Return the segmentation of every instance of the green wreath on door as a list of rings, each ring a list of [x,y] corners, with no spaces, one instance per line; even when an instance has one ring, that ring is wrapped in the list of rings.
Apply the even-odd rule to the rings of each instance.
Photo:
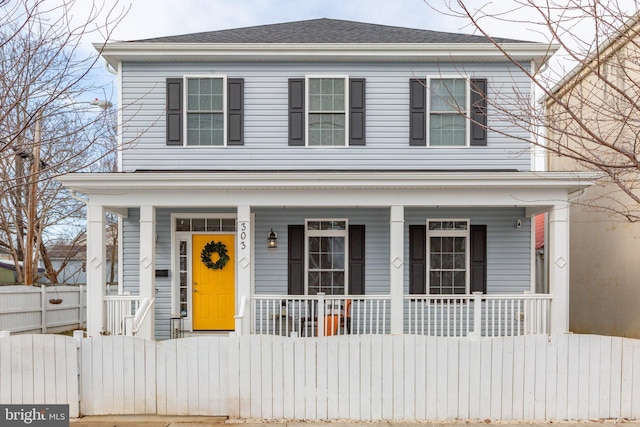
[[[215,270],[221,269],[225,266],[229,259],[229,257],[227,254],[227,249],[224,243],[220,242],[211,241],[205,245],[201,253],[201,259],[203,263],[207,268]],[[218,254],[219,258],[216,262],[211,261],[211,257],[214,252]]]

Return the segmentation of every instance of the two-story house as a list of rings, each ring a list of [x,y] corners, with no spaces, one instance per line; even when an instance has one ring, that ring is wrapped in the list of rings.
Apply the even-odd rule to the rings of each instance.
[[[568,199],[589,184],[587,175],[532,172],[527,130],[516,128],[491,109],[489,99],[513,100],[514,107],[532,91],[526,75],[483,37],[325,19],[305,21],[106,44],[100,53],[118,76],[121,132],[118,173],[74,173],[60,178],[66,187],[87,197],[88,234],[87,251],[88,334],[121,333],[123,318],[138,306],[134,329],[147,338],[167,339],[174,332],[227,331],[308,336],[327,334],[411,333],[451,336],[568,332],[569,250]],[[131,295],[105,296],[105,212],[117,213],[122,220],[121,291]],[[548,212],[549,294],[535,294],[533,214]],[[547,44],[504,39],[499,44],[527,70],[542,66],[552,52]]]

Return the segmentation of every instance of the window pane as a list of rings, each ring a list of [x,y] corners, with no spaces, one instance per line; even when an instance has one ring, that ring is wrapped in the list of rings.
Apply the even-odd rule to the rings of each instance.
[[[309,269],[318,269],[320,266],[320,254],[316,253],[310,253],[309,256]]]
[[[235,231],[236,229],[236,222],[235,218],[223,218],[222,221],[222,231]]]
[[[310,145],[335,146],[345,145],[345,114],[309,114],[309,131]]]
[[[430,103],[431,111],[447,112],[458,111],[466,111],[466,80],[462,79],[432,79],[430,82]]]
[[[307,229],[310,230],[319,230],[320,228],[320,222],[318,221],[309,221],[307,225]]]
[[[192,223],[193,231],[206,231],[205,223],[205,219],[201,218],[194,218],[193,220],[192,218]]]
[[[220,223],[220,219],[218,218],[210,218],[208,219],[207,220],[207,231],[215,232],[217,231],[221,231]]]
[[[453,114],[430,114],[430,127],[429,131],[430,145],[439,146],[466,146],[466,128],[467,120],[463,115]]]
[[[190,231],[190,219],[186,218],[177,218],[176,221],[176,231]]]

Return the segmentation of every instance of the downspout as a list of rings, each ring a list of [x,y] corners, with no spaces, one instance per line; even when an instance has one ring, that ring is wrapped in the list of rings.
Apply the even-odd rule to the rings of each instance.
[[[117,76],[118,74],[117,70],[114,69],[105,58],[104,65],[105,69],[110,73]]]
[[[88,204],[88,200],[82,197],[78,196],[77,191],[73,190],[71,190],[70,195],[71,193],[71,197],[78,201],[82,203],[86,206]]]

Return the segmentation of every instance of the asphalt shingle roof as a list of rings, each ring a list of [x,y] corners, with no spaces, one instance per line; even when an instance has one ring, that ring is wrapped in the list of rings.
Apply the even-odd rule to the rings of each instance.
[[[483,36],[442,32],[339,20],[322,18],[317,19],[232,29],[162,37],[133,41],[137,42],[184,43],[314,43],[321,44],[340,43],[488,43],[487,39]],[[509,39],[495,38],[498,43],[523,43],[523,41]]]

